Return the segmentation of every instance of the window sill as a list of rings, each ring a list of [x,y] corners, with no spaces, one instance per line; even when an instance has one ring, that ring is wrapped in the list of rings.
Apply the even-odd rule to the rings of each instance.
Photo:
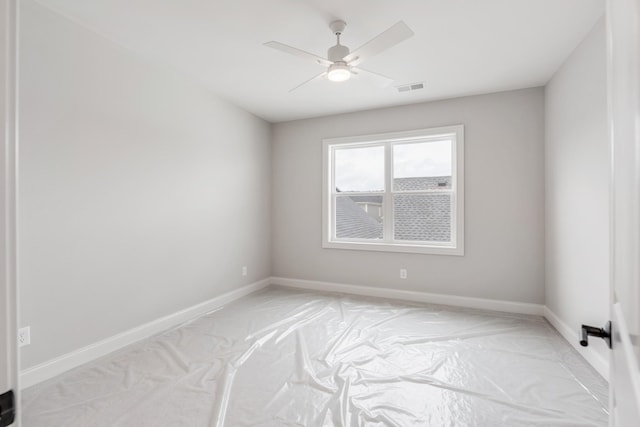
[[[422,245],[400,244],[365,242],[324,241],[322,247],[325,249],[336,249],[355,250],[368,251],[389,252],[412,253],[438,255],[464,256],[464,249],[460,244],[458,247],[450,246],[428,246]]]

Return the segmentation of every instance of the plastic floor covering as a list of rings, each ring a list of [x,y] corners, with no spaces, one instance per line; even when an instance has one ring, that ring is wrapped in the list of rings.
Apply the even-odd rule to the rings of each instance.
[[[607,383],[540,317],[497,313],[334,294],[315,293],[272,287],[244,298],[190,322],[23,391],[23,427],[79,427],[318,426],[581,426],[607,426]]]

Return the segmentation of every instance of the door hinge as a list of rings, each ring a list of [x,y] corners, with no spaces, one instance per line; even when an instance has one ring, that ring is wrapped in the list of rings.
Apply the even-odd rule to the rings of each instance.
[[[612,347],[611,321],[608,321],[604,328],[599,328],[592,326],[586,325],[582,325],[581,330],[581,337],[580,344],[585,347],[589,345],[588,340],[588,336],[593,336],[598,337],[604,339],[608,347],[611,349]]]
[[[10,425],[14,422],[15,416],[15,402],[14,393],[12,389],[7,392],[3,393],[0,397],[0,427],[5,427]]]

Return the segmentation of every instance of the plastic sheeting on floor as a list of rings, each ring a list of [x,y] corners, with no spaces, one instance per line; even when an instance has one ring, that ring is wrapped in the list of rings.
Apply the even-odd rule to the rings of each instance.
[[[151,426],[155,427],[242,426],[565,426],[607,426],[607,385],[542,318],[331,294],[322,294],[271,288],[244,298],[208,315],[23,391],[23,427]]]

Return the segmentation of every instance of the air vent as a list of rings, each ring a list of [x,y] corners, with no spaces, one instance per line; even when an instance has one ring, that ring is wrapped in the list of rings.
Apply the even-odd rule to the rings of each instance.
[[[415,83],[396,87],[399,93],[408,92],[418,90],[420,90],[424,88],[424,83],[420,82],[421,83]]]

